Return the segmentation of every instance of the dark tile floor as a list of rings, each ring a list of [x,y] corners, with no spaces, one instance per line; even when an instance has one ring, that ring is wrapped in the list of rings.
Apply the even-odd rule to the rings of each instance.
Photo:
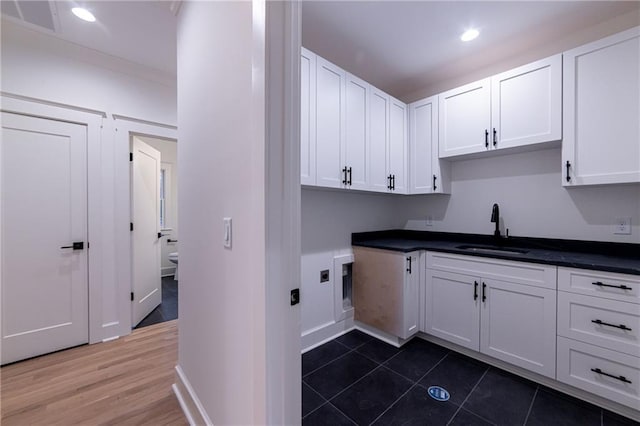
[[[371,337],[356,329],[304,354],[302,358],[302,424],[307,425],[480,425],[573,425],[588,426],[639,425],[632,421],[600,408],[542,386],[434,344],[416,338],[399,349]],[[450,394],[449,401],[439,402],[428,396],[427,388],[434,385],[443,386]]]
[[[171,320],[178,318],[178,281],[173,280],[173,275],[162,278],[162,303],[141,321],[135,328],[139,328]]]

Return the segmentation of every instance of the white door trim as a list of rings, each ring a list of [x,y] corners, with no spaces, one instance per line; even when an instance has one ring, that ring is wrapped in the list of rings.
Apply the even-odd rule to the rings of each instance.
[[[103,287],[102,264],[102,257],[106,231],[104,227],[105,223],[101,208],[104,196],[102,182],[102,166],[105,147],[102,143],[102,126],[107,113],[26,97],[3,92],[0,96],[0,110],[19,114],[80,124],[87,126],[87,147],[88,231],[90,247],[88,251],[89,311],[89,343],[97,343],[108,337],[103,324],[102,295]]]
[[[118,302],[118,321],[111,335],[120,336],[131,334],[132,320],[130,294],[132,287],[132,268],[131,264],[132,254],[130,239],[131,203],[130,199],[131,185],[129,166],[130,140],[133,135],[148,136],[163,139],[178,140],[177,127],[114,114],[113,119],[114,134],[113,147],[115,154],[115,191],[116,195],[115,214],[115,222],[116,226],[114,234],[115,238],[116,262],[117,267],[116,275]]]
[[[254,40],[254,45],[265,44],[264,63],[255,55],[261,50],[254,47],[253,65],[263,67],[265,78],[265,101],[263,109],[256,108],[253,112],[257,122],[264,118],[266,182],[265,190],[266,260],[265,294],[266,360],[266,424],[298,424],[301,417],[301,358],[300,351],[301,339],[300,304],[291,307],[287,295],[301,284],[301,209],[300,176],[300,54],[301,49],[300,14],[300,3],[296,1],[286,2],[267,2],[262,3],[266,10],[266,40]]]

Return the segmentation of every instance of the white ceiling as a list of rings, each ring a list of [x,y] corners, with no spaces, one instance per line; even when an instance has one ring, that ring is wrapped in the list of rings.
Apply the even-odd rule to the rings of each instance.
[[[302,5],[302,45],[323,57],[396,97],[403,98],[437,81],[449,79],[456,73],[464,74],[520,52],[527,47],[538,46],[632,10],[639,10],[640,2],[585,1],[445,1],[304,1]],[[469,43],[460,42],[459,37],[467,27],[475,27],[481,31],[479,38]]]
[[[304,1],[302,5],[302,41],[304,46],[380,88],[401,99],[433,83],[488,66],[493,61],[498,61],[532,46],[540,45],[621,14],[636,10],[640,14],[640,1],[382,1]],[[61,0],[55,1],[1,0],[3,16],[16,14],[19,7],[22,19],[13,19],[34,29],[85,47],[159,70],[172,76],[176,75],[176,18],[172,10],[180,1],[131,1]],[[83,22],[72,15],[70,9],[76,5],[86,6],[98,18],[96,23]],[[465,44],[459,40],[460,33],[470,25],[482,30],[479,39]]]
[[[175,2],[165,1],[66,1],[1,0],[3,16],[29,27],[61,39],[139,64],[176,76],[176,17],[171,9]],[[84,6],[96,16],[96,23],[83,22],[71,13],[71,7]],[[19,19],[14,18],[19,12]]]

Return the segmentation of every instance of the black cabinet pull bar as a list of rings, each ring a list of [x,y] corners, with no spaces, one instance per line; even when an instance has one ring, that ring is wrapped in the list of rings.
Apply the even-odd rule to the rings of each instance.
[[[617,376],[604,372],[599,368],[591,368],[591,371],[620,381],[630,384],[633,383],[624,376]]]
[[[406,270],[410,275],[412,272],[412,260],[411,256],[408,256],[407,258],[408,264],[408,266]]]
[[[342,170],[343,175],[342,184],[345,185],[347,184],[347,169],[345,166]]]
[[[348,170],[348,185],[351,186],[352,184],[352,167],[349,167]]]
[[[569,173],[571,165],[572,164],[568,161],[566,161],[566,181],[569,182],[571,181],[570,173]]]
[[[436,183],[437,178],[435,174],[433,176],[433,191],[436,191],[437,188]]]
[[[482,302],[485,302],[486,300],[486,285],[483,281],[482,286]]]
[[[601,321],[600,319],[594,319],[596,320],[591,320],[591,322],[596,324],[601,325],[617,328],[628,331],[632,331],[632,329],[627,327],[627,326],[622,324],[618,325],[613,324]]]
[[[497,132],[495,128],[493,128],[493,146],[495,147],[497,144]]]
[[[489,146],[488,136],[489,134],[488,130],[485,129],[485,147],[488,148]]]
[[[601,282],[597,281],[598,282],[593,282],[592,285],[597,285],[595,286],[603,287],[618,288],[624,290],[632,290],[632,288],[622,284],[623,285],[617,285],[605,284]]]
[[[474,281],[474,301],[477,300],[478,296],[478,282],[476,281]]]

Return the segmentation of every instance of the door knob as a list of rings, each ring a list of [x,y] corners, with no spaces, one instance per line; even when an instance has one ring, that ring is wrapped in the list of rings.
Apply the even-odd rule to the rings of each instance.
[[[73,242],[72,245],[68,246],[63,246],[59,248],[64,249],[83,250],[84,248],[84,242]]]

